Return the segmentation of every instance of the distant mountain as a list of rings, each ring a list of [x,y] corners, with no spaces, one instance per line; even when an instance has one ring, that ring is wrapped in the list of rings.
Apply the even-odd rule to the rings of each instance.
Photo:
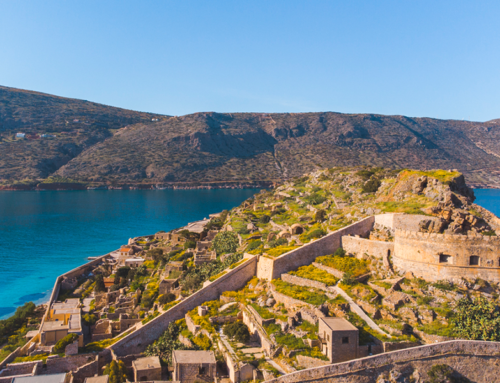
[[[0,87],[0,178],[6,183],[28,179],[34,182],[52,176],[56,179],[69,179],[92,184],[126,184],[281,180],[325,167],[368,165],[395,168],[418,168],[424,170],[441,168],[457,169],[465,174],[470,185],[500,186],[500,119],[483,123],[464,121],[367,114],[313,113],[198,113],[177,117],[163,116],[126,110],[83,101],[8,88]],[[32,134],[52,133],[57,137],[38,139],[14,139],[17,131]]]

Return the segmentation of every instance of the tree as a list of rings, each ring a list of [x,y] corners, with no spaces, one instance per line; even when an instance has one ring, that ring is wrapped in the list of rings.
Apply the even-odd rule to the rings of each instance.
[[[78,339],[78,335],[74,333],[70,333],[60,340],[58,341],[54,347],[54,353],[64,353],[65,351],[66,346],[73,343],[74,341]]]
[[[492,302],[483,297],[479,297],[474,300],[467,297],[459,300],[456,305],[453,320],[457,335],[462,338],[473,340],[500,341],[500,313],[498,307]]]
[[[363,193],[373,193],[377,192],[377,191],[381,185],[381,181],[380,180],[376,178],[372,178],[363,185],[362,190]]]
[[[188,240],[190,241],[186,241],[184,245],[184,249],[194,249],[196,246],[196,242],[192,240]]]
[[[326,214],[325,210],[321,209],[319,210],[317,210],[314,214],[314,218],[313,216],[314,221],[319,222],[323,222],[326,218]]]
[[[159,299],[159,303],[162,305],[164,305],[173,301],[177,298],[176,297],[173,293],[168,293],[161,295]]]
[[[165,364],[171,365],[172,361],[172,350],[184,350],[188,349],[185,345],[181,343],[178,339],[180,331],[180,327],[174,322],[171,322],[165,332],[152,344],[147,347],[145,352],[146,356],[158,356]]]
[[[114,359],[111,363],[106,366],[104,371],[104,375],[109,375],[109,383],[125,383],[127,380],[127,370],[125,365],[123,361],[116,362]]]
[[[249,341],[250,335],[248,328],[244,323],[238,321],[225,325],[223,329],[223,333],[230,338],[231,338],[238,342],[245,343]]]
[[[346,251],[341,247],[337,248],[334,254],[335,256],[344,257],[346,255]]]
[[[105,292],[106,290],[105,285],[103,280],[103,276],[99,274],[98,276],[97,274],[95,281],[96,279],[94,290],[96,293]]]
[[[260,217],[259,222],[265,224],[269,223],[271,218],[269,215],[268,215],[265,214]]]
[[[127,277],[128,274],[131,269],[129,266],[125,266],[118,268],[118,269],[115,274],[117,278],[118,277]]]
[[[237,235],[233,232],[229,231],[225,231],[217,234],[213,241],[213,246],[217,254],[232,253],[236,251],[239,244],[239,240]]]

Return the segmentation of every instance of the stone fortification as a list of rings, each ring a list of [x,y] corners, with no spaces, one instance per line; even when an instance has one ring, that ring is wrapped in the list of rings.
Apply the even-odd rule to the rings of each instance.
[[[152,343],[161,336],[171,322],[183,318],[187,312],[202,304],[207,301],[219,299],[219,297],[223,292],[228,291],[237,290],[244,287],[247,282],[256,275],[257,257],[252,257],[243,263],[208,285],[185,299],[164,313],[155,318],[139,329],[120,340],[110,347],[117,356],[123,356],[131,353],[136,354],[144,351],[148,345]]]
[[[447,364],[456,371],[472,381],[479,383],[488,383],[497,381],[500,373],[500,366],[497,361],[500,353],[500,342],[472,341],[450,341],[435,344],[405,349],[331,365],[303,370],[282,376],[266,382],[279,383],[306,382],[353,383],[376,383],[379,376],[384,373],[389,373],[393,368],[411,373],[417,368],[424,381],[428,380],[425,373],[435,364]]]
[[[414,231],[396,230],[394,252],[392,261],[395,268],[401,271],[412,271],[414,275],[431,281],[444,280],[452,280],[457,282],[464,278],[472,279],[479,278],[494,282],[500,282],[500,238],[480,235],[455,235],[428,233],[422,233]]]
[[[359,235],[364,236],[372,229],[375,218],[372,216],[338,230],[323,237],[280,256],[274,259],[264,257],[260,257],[257,273],[257,277],[263,279],[270,280],[278,278],[283,274],[296,269],[302,266],[311,264],[318,256],[333,254],[338,247],[342,246],[342,237],[349,235]]]
[[[391,213],[387,214],[381,214],[375,216],[375,224],[378,224],[384,226],[389,229],[394,230],[403,230],[418,231],[420,221],[424,220],[439,221],[439,218],[430,216],[399,213]]]
[[[309,279],[303,278],[288,274],[282,274],[281,279],[286,282],[300,286],[311,287],[319,289],[324,291],[327,292],[335,294],[337,292],[332,287],[328,286],[324,283],[317,281]]]
[[[362,258],[366,254],[381,259],[385,257],[391,256],[394,252],[394,242],[388,242],[373,240],[366,239],[358,237],[346,236],[342,238],[343,249],[349,254],[355,255],[358,258]]]

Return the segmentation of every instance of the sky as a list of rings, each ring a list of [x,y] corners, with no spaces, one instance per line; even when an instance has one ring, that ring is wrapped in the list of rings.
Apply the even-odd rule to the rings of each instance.
[[[180,115],[205,111],[228,112],[307,112],[330,111],[349,113],[371,113],[484,121],[500,117],[500,1],[400,1],[231,0],[141,1],[55,1],[0,0],[0,85],[77,98],[129,109],[173,115]]]

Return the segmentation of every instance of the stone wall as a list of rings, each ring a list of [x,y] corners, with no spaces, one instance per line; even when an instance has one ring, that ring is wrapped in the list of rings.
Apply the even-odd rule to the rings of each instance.
[[[313,262],[312,265],[319,269],[323,270],[331,274],[337,278],[340,279],[342,279],[344,275],[344,272],[341,271],[332,267],[327,266],[316,262]]]
[[[302,266],[311,264],[317,257],[334,253],[337,248],[342,246],[342,237],[349,235],[359,235],[364,236],[371,230],[376,219],[372,216],[338,230],[323,237],[280,256],[274,259],[264,257],[260,257],[257,273],[258,278],[269,280],[275,279],[280,277],[280,275],[296,269]]]
[[[69,356],[71,357],[49,358],[46,361],[46,368],[44,368],[42,373],[40,373],[44,375],[49,374],[64,373],[63,372],[75,371],[79,368],[91,362],[96,360],[96,354],[78,354],[80,355]]]
[[[399,213],[394,213],[390,214],[383,214],[375,216],[375,224],[379,224],[393,230],[402,230],[419,231],[419,222],[424,219],[429,220],[438,221],[439,218],[430,216]]]
[[[463,277],[472,279],[479,278],[494,282],[500,282],[500,238],[477,235],[452,235],[395,230],[395,245],[393,259],[393,266],[400,271],[412,271],[415,276],[431,281],[444,280],[444,279],[458,281]],[[470,265],[471,256],[479,257],[479,265]]]
[[[357,258],[361,258],[365,254],[373,256],[382,260],[384,256],[391,255],[394,253],[394,242],[388,242],[365,239],[360,237],[344,236],[342,240],[343,249],[349,254],[355,255]]]
[[[299,365],[307,369],[323,366],[330,364],[330,362],[319,359],[306,356],[302,355],[297,355],[296,357]]]
[[[42,365],[42,361],[32,361],[30,362],[25,362],[21,363],[9,364],[0,372],[0,377],[14,376],[19,375],[32,375],[34,370],[37,365]]]
[[[500,373],[500,367],[498,360],[500,353],[500,342],[468,341],[461,340],[440,343],[391,352],[331,365],[294,372],[269,381],[275,383],[309,382],[352,383],[375,383],[379,375],[394,368],[403,369],[417,369],[424,374],[435,364],[447,364],[455,370],[472,381],[479,383],[488,383],[497,381]],[[427,376],[423,375],[423,381],[426,381]]]
[[[276,347],[268,336],[264,329],[258,322],[251,312],[245,307],[242,307],[242,320],[244,324],[248,327],[250,334],[254,339],[258,338],[262,348],[268,356],[273,354]]]
[[[301,306],[309,308],[317,317],[325,317],[325,314],[319,310],[316,306],[297,299],[295,299],[284,294],[277,292],[275,288],[271,285],[271,291],[274,298],[278,303],[283,303],[286,308],[296,308],[297,306]]]
[[[208,285],[190,296],[178,304],[152,320],[139,329],[128,335],[110,347],[114,351],[117,356],[143,352],[147,346],[159,338],[162,333],[166,330],[170,322],[183,318],[187,312],[202,304],[207,301],[219,299],[219,297],[223,292],[237,290],[244,287],[249,280],[256,275],[257,257],[254,256],[243,263]]]

